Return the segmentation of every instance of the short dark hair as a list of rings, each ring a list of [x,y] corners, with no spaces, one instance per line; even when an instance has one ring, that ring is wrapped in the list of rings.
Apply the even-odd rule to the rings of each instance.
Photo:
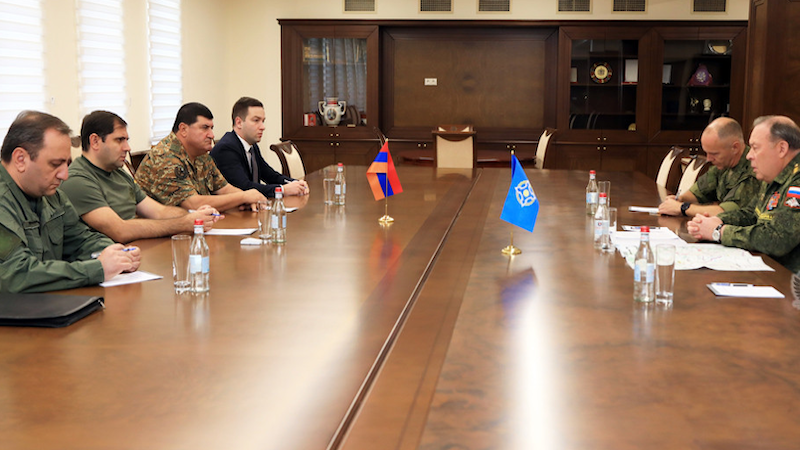
[[[800,149],[800,129],[794,121],[787,117],[775,115],[769,115],[756,118],[752,127],[765,123],[769,126],[772,143],[783,140],[787,142],[789,149],[794,150]]]
[[[200,116],[204,117],[210,120],[213,120],[213,115],[209,109],[203,104],[196,102],[192,102],[182,105],[178,112],[172,129],[173,132],[177,132],[181,123],[191,125],[197,121],[197,117]]]
[[[47,130],[52,129],[66,136],[70,136],[72,131],[68,125],[60,119],[50,114],[37,111],[26,110],[21,112],[16,118],[10,126],[0,149],[0,159],[7,163],[11,161],[12,154],[15,148],[20,147],[24,148],[30,156],[31,160],[35,160],[44,144],[44,135]]]
[[[238,117],[244,121],[246,118],[250,107],[263,107],[263,103],[255,98],[247,97],[242,97],[233,105],[232,114],[232,125],[235,125],[235,119]]]
[[[114,132],[114,128],[118,125],[123,127],[127,127],[127,123],[123,119],[113,112],[98,110],[86,115],[83,119],[81,127],[81,144],[83,152],[87,152],[90,145],[89,143],[91,134],[97,134],[104,143],[107,136]]]

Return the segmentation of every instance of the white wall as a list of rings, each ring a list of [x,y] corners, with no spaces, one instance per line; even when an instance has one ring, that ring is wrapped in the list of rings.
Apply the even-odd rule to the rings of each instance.
[[[511,0],[512,13],[477,13],[477,0],[453,0],[454,13],[418,13],[419,0],[376,0],[377,13],[344,13],[342,0],[183,0],[183,39],[184,101],[198,101],[207,105],[215,115],[215,133],[219,136],[230,129],[230,110],[235,100],[244,95],[258,98],[265,104],[268,125],[263,138],[264,143],[277,142],[281,135],[280,29],[277,19],[397,19],[430,20],[454,19],[463,20],[747,20],[749,3],[745,0],[728,0],[728,13],[695,14],[691,12],[692,0],[647,0],[647,13],[612,13],[612,0],[592,0],[592,13],[560,13],[556,11],[557,0]],[[46,74],[49,111],[65,120],[77,133],[80,126],[77,47],[74,1],[44,0],[44,10]],[[149,148],[149,109],[145,2],[141,0],[125,0],[126,71],[129,107],[126,119],[134,151]]]

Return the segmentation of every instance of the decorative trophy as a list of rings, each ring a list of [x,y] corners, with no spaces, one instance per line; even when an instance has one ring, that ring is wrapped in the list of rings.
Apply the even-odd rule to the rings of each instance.
[[[338,97],[327,97],[325,101],[319,101],[319,111],[327,126],[337,126],[341,120],[346,108],[346,101],[338,101]]]

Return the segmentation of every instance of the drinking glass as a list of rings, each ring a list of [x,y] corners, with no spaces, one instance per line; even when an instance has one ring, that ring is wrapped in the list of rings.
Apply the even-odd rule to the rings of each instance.
[[[172,248],[173,276],[174,287],[176,294],[190,291],[189,261],[190,247],[192,236],[188,235],[174,235],[171,239]]]
[[[673,301],[674,291],[675,260],[676,248],[674,244],[658,244],[656,248],[656,302],[671,305]]]

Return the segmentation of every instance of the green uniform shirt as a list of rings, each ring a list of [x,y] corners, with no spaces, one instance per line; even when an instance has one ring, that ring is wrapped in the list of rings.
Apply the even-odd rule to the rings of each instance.
[[[690,192],[697,198],[699,204],[708,204],[718,202],[720,207],[726,212],[731,211],[747,206],[758,193],[762,183],[756,178],[749,161],[745,158],[750,150],[748,146],[741,156],[737,165],[731,168],[721,170],[715,167],[711,167],[706,174],[700,177],[694,185],[690,188]]]
[[[0,165],[0,292],[39,292],[73,288],[97,284],[105,280],[101,262],[91,258],[91,254],[114,243],[104,235],[91,230],[82,223],[65,194],[58,189],[54,195],[31,200],[25,195],[8,173],[4,166]]]
[[[738,247],[767,254],[793,272],[800,270],[800,155],[798,153],[771,183],[763,183],[759,193],[748,206],[734,211],[721,213],[717,216],[727,225],[724,229],[721,242],[725,245]]]
[[[136,217],[136,206],[147,196],[129,174],[122,169],[108,172],[94,165],[82,155],[69,165],[69,178],[62,183],[60,188],[69,198],[78,215],[81,216],[102,207],[110,207],[122,220],[128,220]]]
[[[199,156],[192,162],[187,153],[173,132],[161,140],[144,158],[136,172],[135,180],[149,196],[166,205],[178,206],[189,197],[196,195],[210,195],[228,184],[218,169],[210,155],[206,154]]]

